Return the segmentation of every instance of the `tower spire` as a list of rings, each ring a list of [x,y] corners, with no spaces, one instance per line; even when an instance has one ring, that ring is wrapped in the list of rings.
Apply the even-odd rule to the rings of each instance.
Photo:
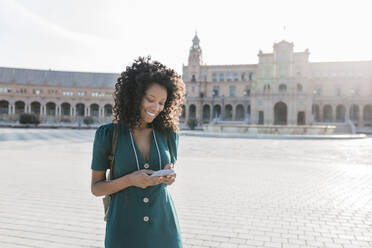
[[[202,51],[200,45],[200,41],[196,30],[195,33],[194,37],[192,41],[193,43],[190,49],[188,63],[190,65],[202,65]]]

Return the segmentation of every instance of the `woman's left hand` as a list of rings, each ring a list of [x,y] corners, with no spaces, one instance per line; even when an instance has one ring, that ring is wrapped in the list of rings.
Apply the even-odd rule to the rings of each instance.
[[[161,177],[161,182],[169,186],[169,185],[173,184],[176,178],[176,173],[174,173],[176,172],[172,173],[166,176]],[[171,162],[170,164],[168,164],[163,168],[166,169],[173,169],[174,171],[174,166]]]

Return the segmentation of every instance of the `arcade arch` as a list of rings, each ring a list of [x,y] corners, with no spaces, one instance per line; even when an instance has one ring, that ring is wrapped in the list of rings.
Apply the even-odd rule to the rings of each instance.
[[[239,121],[243,121],[245,116],[244,113],[244,109],[243,105],[240,104],[236,106],[235,111],[235,120]]]
[[[286,103],[282,102],[277,102],[274,106],[274,125],[286,125],[287,123],[287,107]]]
[[[202,116],[203,123],[208,123],[210,119],[211,115],[211,109],[209,104],[205,104],[203,107],[203,111]]]

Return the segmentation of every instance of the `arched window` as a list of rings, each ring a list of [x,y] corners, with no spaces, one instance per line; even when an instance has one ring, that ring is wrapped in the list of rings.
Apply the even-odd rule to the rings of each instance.
[[[189,107],[189,118],[191,119],[195,119],[196,117],[196,106],[193,104],[192,103]]]
[[[240,121],[244,120],[244,108],[242,104],[240,104],[236,106],[235,113],[235,120]]]
[[[110,117],[112,114],[113,108],[111,104],[108,104],[104,105],[104,116],[106,117]]]
[[[69,103],[65,102],[61,104],[61,115],[64,116],[70,116],[71,105]]]
[[[206,104],[203,107],[203,112],[202,117],[203,123],[208,123],[211,117],[211,110],[210,105]]]
[[[8,115],[9,106],[9,102],[4,100],[3,100],[1,101],[0,102],[0,115],[2,114],[6,114]]]
[[[232,105],[228,104],[226,105],[225,106],[225,110],[223,119],[226,120],[231,121],[232,119],[232,114],[233,110]]]
[[[99,105],[97,104],[91,104],[90,107],[90,116],[97,117],[99,117]]]
[[[279,84],[279,92],[284,93],[287,91],[287,86],[285,84],[281,84],[280,86]]]
[[[194,74],[192,76],[191,82],[196,82],[196,78]]]

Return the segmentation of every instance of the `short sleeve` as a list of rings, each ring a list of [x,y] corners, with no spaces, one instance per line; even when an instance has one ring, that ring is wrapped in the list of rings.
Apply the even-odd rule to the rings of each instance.
[[[113,129],[113,125],[111,122],[110,124],[106,124],[99,127],[96,131],[93,146],[92,160],[91,167],[92,170],[105,170],[109,169],[109,162],[108,157],[110,153],[111,149],[112,141]]]
[[[171,159],[171,163],[175,164],[177,160],[177,156],[179,141],[179,134],[173,131],[170,131],[168,137],[168,142],[170,151]]]

